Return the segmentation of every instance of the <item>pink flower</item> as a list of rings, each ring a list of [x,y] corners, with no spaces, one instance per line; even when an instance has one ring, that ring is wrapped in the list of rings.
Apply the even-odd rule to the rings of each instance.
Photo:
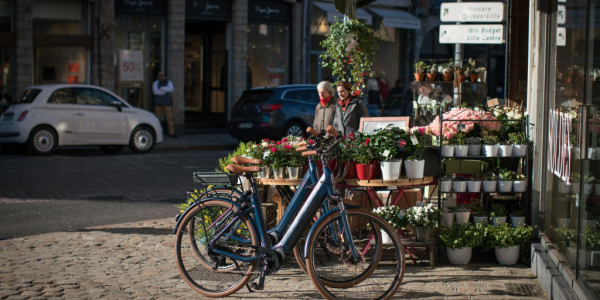
[[[418,128],[419,134],[420,135],[424,135],[425,131],[425,128],[424,127],[420,127]]]
[[[365,141],[365,145],[369,145],[370,141],[370,138],[367,138]]]
[[[277,141],[276,144],[276,145],[280,145],[281,143],[281,141]]]
[[[270,140],[266,139],[261,140],[264,142],[268,142]]]
[[[312,145],[315,143],[313,142],[315,141],[311,140],[308,142]]]
[[[278,150],[275,148],[271,148],[271,150],[270,148],[271,152],[275,152]]]
[[[406,141],[402,139],[398,141],[398,145],[400,148],[404,148],[406,145]]]
[[[282,141],[282,142],[286,142],[289,140],[287,138],[283,138]]]

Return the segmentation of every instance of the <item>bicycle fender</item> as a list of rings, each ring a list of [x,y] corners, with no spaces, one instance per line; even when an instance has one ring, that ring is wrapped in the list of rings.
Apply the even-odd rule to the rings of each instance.
[[[230,202],[238,209],[240,209],[239,205],[236,203],[229,200],[229,198],[215,197],[211,197],[209,198],[205,198],[200,201],[195,202],[190,205],[184,212],[183,214],[179,215],[178,219],[176,220],[177,222],[174,229],[173,234],[176,234],[179,228],[181,222],[189,213],[193,208],[197,206],[206,201],[213,200],[222,200]]]
[[[340,207],[337,207],[329,211],[320,217],[311,228],[311,229],[308,234],[306,239],[306,243],[304,248],[304,252],[303,256],[306,257],[308,256],[308,245],[316,229],[317,225],[319,225],[325,218],[334,213],[340,211]],[[348,204],[346,203],[344,204],[347,209],[359,209],[363,207],[361,206]]]

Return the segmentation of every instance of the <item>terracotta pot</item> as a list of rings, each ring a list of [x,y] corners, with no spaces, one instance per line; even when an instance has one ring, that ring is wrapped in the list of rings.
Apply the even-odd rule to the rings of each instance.
[[[479,74],[470,74],[469,77],[470,77],[470,81],[473,82],[477,82],[479,78]]]
[[[451,81],[452,79],[452,74],[450,73],[443,73],[442,76],[443,81]]]
[[[437,75],[437,73],[428,73],[426,74],[427,80],[428,81],[436,81]]]
[[[414,73],[415,79],[417,81],[424,81],[426,74],[427,73]]]
[[[349,179],[353,179],[357,178],[356,163],[357,162],[351,161],[347,162],[343,161],[341,162],[342,172],[346,172],[345,177],[345,178]]]
[[[460,82],[464,82],[466,78],[466,74],[459,74],[459,80]]]
[[[374,164],[356,164],[357,175],[360,180],[371,180],[373,177]]]

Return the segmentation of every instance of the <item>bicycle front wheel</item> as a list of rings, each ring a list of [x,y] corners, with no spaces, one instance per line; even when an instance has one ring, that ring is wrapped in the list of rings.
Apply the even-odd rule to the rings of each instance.
[[[328,299],[388,299],[392,297],[401,285],[405,269],[404,250],[394,229],[383,219],[363,209],[347,209],[347,221],[351,232],[346,232],[343,228],[344,219],[339,212],[335,212],[318,224],[315,231],[308,244],[308,254],[306,258],[308,273],[313,283],[321,295]],[[392,242],[384,244],[382,240],[382,234],[388,234]],[[324,251],[322,244],[327,245]]]

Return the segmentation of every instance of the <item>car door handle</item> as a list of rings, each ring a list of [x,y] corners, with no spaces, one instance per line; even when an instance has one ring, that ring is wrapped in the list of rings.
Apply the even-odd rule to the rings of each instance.
[[[79,113],[75,113],[75,116],[84,116],[85,114],[81,112],[77,112]]]

